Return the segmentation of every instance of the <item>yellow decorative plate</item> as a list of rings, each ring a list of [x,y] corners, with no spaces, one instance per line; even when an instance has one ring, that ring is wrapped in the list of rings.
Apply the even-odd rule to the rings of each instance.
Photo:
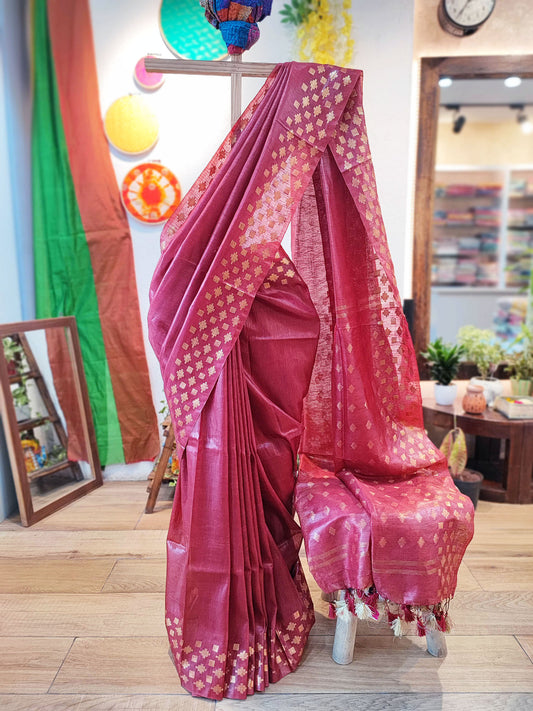
[[[106,113],[104,121],[104,129],[109,142],[118,150],[130,154],[141,154],[152,148],[158,140],[159,128],[157,118],[144,98],[137,95],[128,95],[120,98],[113,102]]]

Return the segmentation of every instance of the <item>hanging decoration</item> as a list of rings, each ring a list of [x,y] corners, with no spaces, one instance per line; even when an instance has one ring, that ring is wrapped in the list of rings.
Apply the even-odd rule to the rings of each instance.
[[[147,162],[138,165],[131,169],[123,180],[121,194],[124,206],[133,217],[145,223],[154,224],[166,221],[170,216],[181,200],[181,187],[175,175],[167,168],[156,162]]]
[[[119,193],[101,118],[89,4],[88,0],[66,3],[62,0],[34,0],[32,7],[33,65],[38,73],[33,83],[32,148],[32,182],[36,317],[43,318],[72,315],[76,318],[101,465],[153,459],[159,451],[159,436],[144,347],[130,231]]]
[[[352,63],[354,51],[354,42],[352,38],[352,27],[351,0],[293,0],[285,4],[280,12],[283,23],[295,26],[296,30],[296,42],[298,49],[298,57],[301,61],[348,66]]]
[[[104,121],[104,129],[109,142],[118,150],[124,153],[135,155],[144,153],[153,147],[158,140],[159,132],[158,120],[146,100],[141,95],[127,95],[115,100],[107,110]]]
[[[137,85],[142,89],[148,91],[154,91],[161,87],[164,82],[164,74],[157,72],[147,72],[145,65],[145,59],[153,55],[147,55],[141,58],[136,64],[134,70],[134,79]]]
[[[170,51],[179,58],[194,60],[218,60],[227,56],[227,48],[219,32],[205,20],[203,9],[197,0],[162,0],[160,10],[160,30],[162,38]]]
[[[259,38],[260,32],[257,23],[263,19],[271,13],[272,0],[200,0],[200,4],[205,8],[205,15],[210,24],[219,30],[230,54],[241,54],[255,44]]]

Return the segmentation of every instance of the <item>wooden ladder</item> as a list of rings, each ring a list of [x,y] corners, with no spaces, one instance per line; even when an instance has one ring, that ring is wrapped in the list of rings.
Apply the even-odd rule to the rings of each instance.
[[[26,372],[9,375],[9,383],[21,383],[25,380],[33,380],[39,392],[46,410],[46,415],[16,422],[20,433],[27,432],[33,435],[33,429],[50,422],[54,428],[60,443],[66,453],[68,449],[68,437],[49,392],[32,350],[26,337],[22,332],[9,335],[11,339],[20,345],[29,368]],[[66,458],[65,460],[49,466],[42,467],[32,472],[28,472],[28,478],[30,482],[37,480],[38,484],[42,483],[42,478],[63,470],[70,468],[76,479],[81,481],[84,477],[79,464]]]

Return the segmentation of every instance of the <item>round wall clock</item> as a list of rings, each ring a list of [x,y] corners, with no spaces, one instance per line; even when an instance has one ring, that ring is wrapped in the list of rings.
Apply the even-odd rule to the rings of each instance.
[[[166,221],[171,215],[181,200],[181,187],[175,175],[169,169],[157,162],[147,162],[138,165],[131,169],[125,177],[122,184],[121,195],[123,203],[127,211],[135,218],[145,223],[154,224]]]
[[[138,95],[128,95],[120,98],[113,102],[107,111],[104,120],[104,130],[109,141],[116,149],[129,154],[141,154],[153,147],[158,139],[159,128],[157,118],[144,98]]]
[[[227,56],[227,48],[220,32],[206,20],[204,9],[197,0],[162,0],[160,10],[160,30],[162,38],[171,52],[181,58],[195,60],[218,60]]]
[[[145,60],[149,55],[146,57],[142,57],[136,64],[134,70],[134,79],[137,85],[142,89],[149,91],[153,91],[159,88],[164,83],[164,76],[162,73],[154,72],[148,72],[145,67]]]
[[[446,31],[455,36],[461,37],[470,35],[477,31],[482,24],[489,18],[496,4],[496,0],[440,0],[438,11],[438,17],[441,27]]]

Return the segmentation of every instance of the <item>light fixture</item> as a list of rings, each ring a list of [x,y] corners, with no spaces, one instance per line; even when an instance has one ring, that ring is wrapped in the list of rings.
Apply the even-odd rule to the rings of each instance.
[[[517,111],[516,120],[519,125],[522,132],[526,135],[533,133],[533,124],[525,113],[525,108],[523,104],[511,104],[510,108]]]
[[[504,85],[509,88],[514,88],[519,86],[522,82],[521,78],[517,76],[508,76],[504,81]]]
[[[442,88],[447,88],[451,86],[453,82],[451,78],[449,77],[441,77],[439,81],[439,86]]]

